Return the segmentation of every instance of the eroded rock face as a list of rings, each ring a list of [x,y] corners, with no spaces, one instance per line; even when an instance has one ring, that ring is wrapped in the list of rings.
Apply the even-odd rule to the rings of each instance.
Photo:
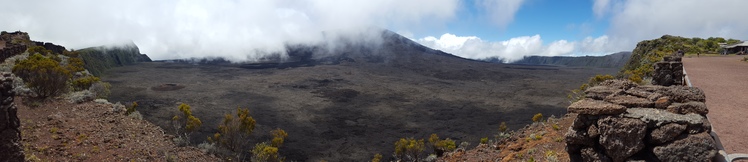
[[[606,153],[616,162],[623,161],[640,151],[645,146],[643,140],[646,134],[647,125],[643,121],[629,118],[622,118],[609,117],[598,120],[598,123],[600,135],[599,142],[605,149]]]
[[[705,132],[699,134],[687,136],[686,137],[661,146],[654,147],[653,151],[659,160],[666,162],[696,161],[710,161],[717,154],[716,148],[716,144],[709,134]]]
[[[0,160],[5,161],[24,161],[24,155],[21,143],[20,121],[17,116],[17,109],[13,102],[15,95],[12,90],[13,89],[12,85],[13,79],[10,73],[3,73],[0,79],[1,83],[0,84],[0,151]]]

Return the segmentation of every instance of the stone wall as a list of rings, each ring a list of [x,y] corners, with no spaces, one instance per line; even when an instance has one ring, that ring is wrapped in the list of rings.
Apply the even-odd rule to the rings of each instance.
[[[12,82],[13,84],[13,79],[10,73],[3,73],[0,77],[0,148],[0,161],[24,161],[24,156],[21,142],[20,121],[17,115],[17,109],[14,103],[14,96]]]
[[[708,110],[705,104],[705,95],[699,88],[679,86],[639,85],[629,81],[619,80],[609,80],[586,90],[586,98],[571,104],[568,108],[568,112],[578,114],[566,136],[567,151],[569,152],[572,161],[610,161],[619,162],[633,160],[656,161],[711,161],[717,153],[716,142],[710,137],[711,126],[706,117]]]
[[[652,79],[652,84],[657,85],[667,86],[676,85],[685,85],[683,71],[682,57],[675,55],[673,56],[665,56],[663,60],[654,64],[654,69]]]

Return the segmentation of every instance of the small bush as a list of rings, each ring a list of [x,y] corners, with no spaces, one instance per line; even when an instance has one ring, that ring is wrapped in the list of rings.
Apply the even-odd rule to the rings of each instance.
[[[381,154],[377,153],[376,155],[375,153],[373,160],[372,158],[371,162],[380,162],[382,158],[383,158]]]
[[[267,144],[267,143],[263,142],[261,143],[257,143],[253,149],[251,150],[252,156],[253,154],[251,161],[262,162],[273,162],[282,161],[284,160],[280,158],[278,154],[278,148]]]
[[[77,104],[89,101],[93,101],[96,97],[95,94],[87,90],[82,90],[84,91],[79,91],[71,93],[68,95],[66,95],[66,99],[71,103],[75,103]]]
[[[201,120],[193,115],[192,114],[191,107],[188,105],[183,103],[178,106],[178,108],[182,115],[178,114],[174,116],[173,115],[172,121],[175,128],[175,132],[176,132],[178,136],[184,137],[186,139],[185,142],[189,143],[189,138],[191,133],[199,129],[199,128],[202,124]]]
[[[488,142],[488,137],[485,137],[480,139],[480,144],[487,144]]]
[[[27,52],[31,54],[38,54],[45,55],[52,54],[52,51],[50,50],[48,50],[42,46],[32,46],[27,49]]]
[[[88,89],[95,83],[100,82],[100,78],[93,76],[85,76],[87,77],[83,77],[73,80],[73,82],[72,82],[74,90],[78,91]]]
[[[450,152],[455,150],[456,149],[456,145],[454,141],[448,138],[443,140],[440,140],[437,134],[431,134],[430,139],[429,137],[429,142],[432,146],[437,156],[441,156],[446,152]]]
[[[536,114],[532,117],[532,121],[535,122],[541,122],[543,118],[543,117],[542,113],[538,113]]]
[[[95,94],[96,98],[102,99],[106,99],[111,93],[110,89],[112,85],[106,82],[97,82],[92,84],[88,90],[89,91]]]
[[[284,142],[284,139],[287,138],[288,134],[283,130],[279,128],[278,128],[275,130],[271,131],[272,136],[273,134],[273,138],[271,141],[271,146],[280,148]]]
[[[39,54],[34,54],[27,59],[18,62],[13,68],[13,73],[23,79],[28,87],[38,95],[43,98],[56,96],[67,91],[67,82],[71,77],[71,73],[66,69],[60,66],[59,62],[43,56]]]
[[[554,130],[560,130],[561,129],[559,125],[555,123],[554,123],[551,125]]]
[[[208,138],[209,141],[214,142],[223,147],[235,153],[240,153],[243,146],[247,144],[247,140],[246,140],[253,131],[255,127],[256,122],[249,113],[248,109],[237,108],[235,115],[229,114],[225,114],[224,119],[218,127],[219,132],[215,133],[213,137]]]
[[[501,122],[499,126],[499,131],[502,132],[506,132],[508,128],[505,122]]]
[[[425,144],[423,139],[417,140],[413,138],[401,138],[401,139],[395,142],[395,157],[402,161],[418,161],[420,158],[421,153],[424,151]]]
[[[131,106],[126,108],[126,112],[125,113],[126,115],[130,115],[132,113],[137,111],[136,108],[138,107],[138,103],[136,102],[132,102],[132,105]]]

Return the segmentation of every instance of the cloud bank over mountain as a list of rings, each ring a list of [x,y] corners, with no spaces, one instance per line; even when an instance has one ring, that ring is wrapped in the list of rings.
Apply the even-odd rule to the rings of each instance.
[[[309,44],[326,43],[334,47],[334,38],[350,37],[363,42],[376,42],[379,35],[371,33],[381,28],[393,30],[427,46],[468,58],[478,59],[496,57],[509,61],[517,60],[528,55],[556,56],[563,55],[598,55],[632,50],[638,41],[656,38],[666,34],[690,37],[707,37],[716,36],[748,40],[748,21],[742,21],[741,14],[748,2],[743,0],[683,0],[676,2],[665,0],[596,0],[581,2],[564,2],[557,5],[582,5],[589,6],[588,10],[577,16],[590,16],[586,22],[572,22],[566,27],[546,27],[541,24],[538,30],[552,30],[563,34],[565,28],[584,31],[581,35],[568,39],[546,34],[532,33],[500,39],[495,38],[513,32],[511,25],[521,18],[523,8],[550,1],[506,0],[477,0],[473,1],[451,0],[372,0],[350,1],[320,0],[256,0],[250,1],[216,0],[212,1],[180,0],[149,1],[145,0],[115,1],[75,0],[69,1],[17,0],[0,0],[4,7],[0,12],[0,30],[30,32],[32,39],[59,43],[75,49],[93,46],[133,42],[155,59],[171,59],[197,57],[222,57],[239,61],[249,61],[271,53],[283,52],[286,44]],[[450,24],[462,19],[472,19],[480,25],[485,22],[492,33],[476,35],[461,35],[448,31],[424,33],[424,29],[450,28]],[[538,22],[549,21],[547,13],[541,13],[539,19],[529,19]],[[465,11],[470,11],[467,18],[459,13]],[[463,30],[472,30],[469,23]]]
[[[118,1],[76,0],[71,1],[13,0],[2,0],[3,8],[0,13],[0,30],[22,30],[30,33],[33,39],[59,43],[74,48],[80,48],[110,44],[119,44],[132,41],[138,45],[144,53],[151,55],[154,59],[165,59],[199,57],[224,57],[234,60],[250,60],[268,53],[285,51],[284,46],[289,43],[317,43],[341,36],[373,36],[368,33],[372,27],[407,26],[442,22],[452,18],[459,4],[457,0],[408,1],[390,0],[362,1],[310,0],[261,0],[245,1],[223,0],[206,1],[194,0],[170,0],[160,1],[140,0]],[[373,37],[357,39],[378,39]]]

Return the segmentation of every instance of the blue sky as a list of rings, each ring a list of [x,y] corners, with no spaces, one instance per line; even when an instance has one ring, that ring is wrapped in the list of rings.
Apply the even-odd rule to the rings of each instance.
[[[374,44],[380,39],[371,26],[392,30],[426,46],[467,58],[478,59],[497,57],[510,62],[529,55],[562,56],[601,55],[624,51],[632,51],[638,41],[657,38],[666,34],[688,37],[708,37],[717,36],[744,40],[748,38],[748,21],[736,20],[737,16],[742,16],[748,1],[742,0],[502,0],[261,0],[162,0],[158,1],[144,0],[112,1],[86,0],[55,1],[39,0],[0,0],[4,7],[0,12],[0,31],[28,31],[34,40],[53,42],[77,49],[94,46],[119,44],[133,42],[145,53],[156,59],[173,59],[197,57],[222,57],[237,61],[252,61],[269,53],[284,52],[286,44],[313,44],[326,43],[334,47],[335,42],[330,42],[329,36],[348,37],[358,41]]]

